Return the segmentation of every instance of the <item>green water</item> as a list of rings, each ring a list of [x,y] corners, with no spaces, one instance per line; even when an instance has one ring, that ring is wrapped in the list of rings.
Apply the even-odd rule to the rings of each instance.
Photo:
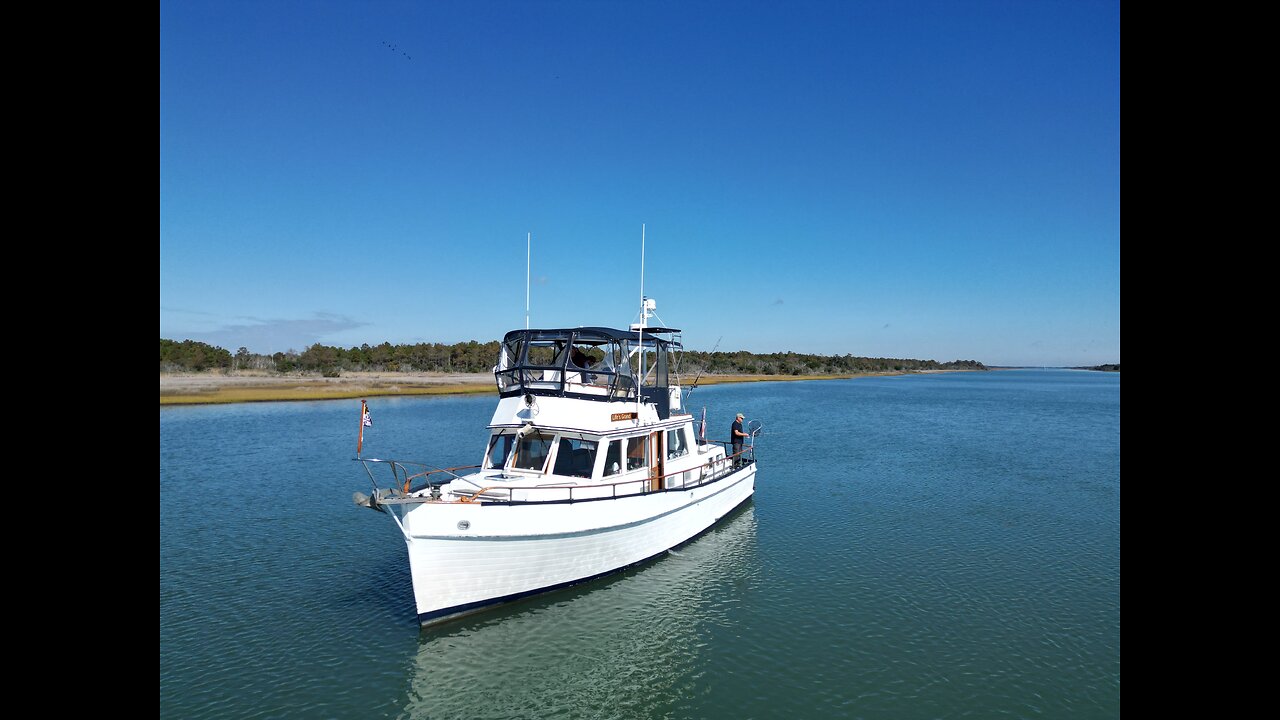
[[[691,403],[725,431],[737,409],[763,421],[756,499],[698,540],[642,568],[422,632],[417,627],[403,541],[389,518],[352,506],[349,495],[368,486],[353,454],[358,401],[161,409],[160,416],[160,715],[173,718],[325,717],[484,718],[753,718],[1116,717],[1120,712],[1120,375],[1071,371],[1004,371],[989,373],[703,387]],[[452,465],[478,463],[494,397],[375,399],[366,452]]]

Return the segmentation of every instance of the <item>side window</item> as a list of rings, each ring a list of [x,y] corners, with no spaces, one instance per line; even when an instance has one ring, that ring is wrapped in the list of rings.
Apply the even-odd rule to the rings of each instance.
[[[540,471],[544,470],[554,436],[534,432],[523,436],[516,444],[512,467],[516,469]]]
[[[648,467],[649,463],[648,448],[649,450],[648,435],[610,441],[605,462],[604,475],[608,476]]]
[[[514,434],[508,433],[495,435],[491,439],[486,458],[485,468],[490,469],[500,469],[505,466],[506,460],[510,453],[514,438]]]
[[[620,440],[614,440],[609,443],[605,461],[604,476],[618,475],[622,470],[621,460],[622,456],[622,445],[624,441]]]
[[[553,470],[553,474],[577,477],[590,477],[595,463],[597,442],[568,438],[562,438],[559,442],[556,463]]]
[[[683,456],[688,452],[683,428],[668,430],[667,437],[667,445],[668,459],[671,459]]]
[[[646,435],[637,437],[627,438],[626,469],[629,471],[643,468],[648,466],[648,439]]]

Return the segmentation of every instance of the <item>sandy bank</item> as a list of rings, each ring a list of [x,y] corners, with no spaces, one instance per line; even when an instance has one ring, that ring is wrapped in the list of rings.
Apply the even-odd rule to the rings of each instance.
[[[493,375],[487,374],[399,373],[395,372],[377,373],[351,372],[332,379],[311,375],[290,375],[244,372],[235,373],[207,372],[209,373],[160,374],[160,405],[335,399],[398,395],[481,393],[495,391]]]
[[[381,396],[484,393],[496,393],[494,378],[490,373],[468,374],[373,372],[349,372],[335,378],[306,375],[286,375],[264,372],[240,372],[227,374],[217,371],[204,373],[160,374],[160,405],[343,399]],[[891,372],[831,375],[702,375],[698,385],[711,385],[723,383],[846,379],[860,377],[909,374]],[[685,386],[692,384],[693,378],[684,378]]]

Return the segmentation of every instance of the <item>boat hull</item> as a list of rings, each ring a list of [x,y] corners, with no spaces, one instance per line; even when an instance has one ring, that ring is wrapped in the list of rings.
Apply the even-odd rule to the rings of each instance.
[[[404,525],[419,622],[427,627],[504,603],[585,582],[641,563],[697,536],[751,497],[754,491],[756,465],[752,463],[720,479],[697,487],[609,499],[556,503],[470,503],[422,504],[404,515]],[[562,529],[551,534],[545,531],[551,527]]]

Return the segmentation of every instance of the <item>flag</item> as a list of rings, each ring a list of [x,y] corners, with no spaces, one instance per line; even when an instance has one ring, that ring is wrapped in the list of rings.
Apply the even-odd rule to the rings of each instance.
[[[357,447],[357,457],[359,457],[362,451],[364,427],[372,427],[372,423],[366,400],[362,399],[361,404],[361,418],[359,428]]]

